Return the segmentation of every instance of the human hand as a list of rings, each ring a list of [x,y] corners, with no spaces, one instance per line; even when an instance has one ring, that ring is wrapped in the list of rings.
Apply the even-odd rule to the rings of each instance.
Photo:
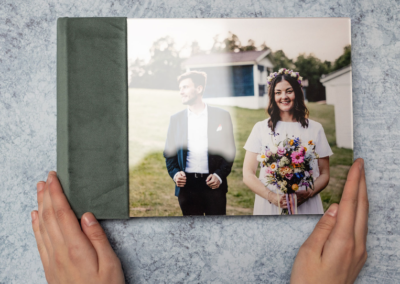
[[[218,178],[214,174],[210,174],[207,178],[206,180],[206,184],[211,188],[214,189],[219,188],[220,184],[220,182]]]
[[[271,191],[269,191],[267,195],[269,201],[273,204],[278,207],[278,201],[279,203],[279,207],[283,209],[287,209],[287,203],[285,195],[278,194]]]
[[[290,283],[294,284],[303,283],[311,284],[316,283],[353,283],[357,277],[367,258],[366,243],[368,228],[368,220],[369,204],[368,200],[364,169],[364,163],[363,159],[359,158],[353,164],[349,171],[340,204],[332,204],[317,224],[313,232],[300,248],[293,265]]]
[[[186,176],[184,171],[181,171],[177,173],[175,177],[175,180],[178,187],[184,187],[186,183]]]
[[[92,213],[85,213],[82,217],[81,223],[82,229],[65,196],[55,172],[50,172],[46,182],[38,182],[37,187],[37,191],[38,211],[31,211],[32,225],[37,244],[38,249],[43,266],[47,282],[60,284],[69,283],[84,284],[97,283],[125,283],[124,277],[120,261],[111,247],[105,234],[102,228]]]
[[[300,206],[302,204],[311,197],[311,189],[306,188],[308,189],[306,190],[300,190],[295,192],[294,194],[296,194],[297,198],[297,206]],[[289,197],[292,198],[292,196]],[[294,205],[294,200],[293,203]]]

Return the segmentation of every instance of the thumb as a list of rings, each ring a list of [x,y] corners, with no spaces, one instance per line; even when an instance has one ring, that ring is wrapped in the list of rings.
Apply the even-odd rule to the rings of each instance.
[[[181,176],[186,176],[184,171],[179,172],[181,173]]]
[[[316,225],[313,231],[309,237],[302,246],[306,248],[317,255],[321,256],[323,248],[332,230],[336,223],[337,216],[338,204],[335,203],[331,205]]]
[[[118,259],[108,240],[108,239],[103,229],[98,222],[93,214],[87,211],[82,217],[81,221],[82,229],[95,249],[97,253],[99,262],[99,268],[106,266],[111,261]]]

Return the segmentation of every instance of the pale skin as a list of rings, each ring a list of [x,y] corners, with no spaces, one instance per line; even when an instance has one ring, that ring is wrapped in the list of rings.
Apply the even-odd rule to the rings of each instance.
[[[120,284],[125,283],[124,277],[120,261],[113,250],[104,231],[92,213],[86,213],[82,216],[81,223],[81,227],[64,194],[56,174],[53,170],[49,174],[46,182],[42,181],[37,183],[37,194],[38,210],[31,211],[32,225],[38,249],[43,266],[47,282],[51,284],[55,283],[60,284],[74,283],[75,284],[102,284],[111,283]]]
[[[285,198],[280,195],[274,193],[264,186],[264,184],[257,178],[256,173],[259,163],[257,160],[258,153],[254,153],[249,151],[246,151],[243,167],[243,181],[253,192],[277,206],[285,209],[289,207]],[[297,122],[293,117],[293,111],[295,100],[295,94],[291,84],[284,80],[284,81],[277,83],[275,87],[275,101],[280,110],[281,121],[290,122]],[[330,177],[329,162],[329,157],[324,157],[319,159],[318,160],[318,164],[320,175],[315,181],[314,185],[314,189],[308,188],[305,190],[300,190],[295,193],[297,197],[297,205],[299,206],[305,202],[308,199],[316,195],[328,185]],[[293,203],[292,196],[289,194],[289,202]]]
[[[179,86],[179,92],[181,97],[181,101],[184,105],[188,105],[190,110],[196,114],[196,115],[205,109],[205,105],[202,99],[203,86],[199,85],[196,87],[194,83],[191,78],[187,78],[180,81]],[[220,181],[215,175],[211,174],[206,178],[206,183],[210,188],[215,189],[220,186]],[[184,171],[181,171],[176,174],[175,179],[177,186],[184,187],[186,183],[186,176]]]
[[[359,158],[353,164],[349,171],[341,199],[340,204],[332,204],[316,225],[312,233],[300,248],[293,265],[290,283],[295,284],[313,284],[320,283],[331,284],[338,283],[349,284],[354,282],[365,263],[367,259],[366,240],[367,242],[369,204],[368,200],[363,158]]]
[[[37,184],[37,192],[38,210],[31,211],[32,225],[47,282],[51,284],[110,283],[116,284],[125,283],[120,261],[112,249],[102,228],[91,213],[85,213],[82,218],[81,228],[77,219],[71,209],[63,192],[55,172],[50,172],[46,182],[42,181]],[[348,284],[354,282],[367,259],[366,242],[368,230],[368,215],[369,209],[363,159],[357,159],[352,166],[349,171],[340,204],[332,204],[317,224],[313,232],[300,248],[293,264],[290,283],[295,284],[343,283]]]

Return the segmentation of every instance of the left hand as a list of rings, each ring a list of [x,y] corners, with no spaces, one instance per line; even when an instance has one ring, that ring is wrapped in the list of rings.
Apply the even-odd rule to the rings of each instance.
[[[297,206],[300,206],[302,204],[311,197],[311,193],[312,189],[307,188],[307,190],[300,190],[294,193],[297,195]]]
[[[81,227],[65,196],[55,172],[50,172],[46,182],[41,181],[37,185],[37,192],[38,210],[31,211],[32,225],[37,244],[38,249],[44,269],[46,279],[48,283],[55,283],[62,284],[66,283],[87,284],[125,283],[123,272],[120,261],[111,246],[104,231],[92,213],[86,213],[82,216]]]
[[[218,178],[213,174],[211,174],[207,177],[206,181],[207,185],[211,188],[214,189],[219,188],[220,184],[220,182]]]

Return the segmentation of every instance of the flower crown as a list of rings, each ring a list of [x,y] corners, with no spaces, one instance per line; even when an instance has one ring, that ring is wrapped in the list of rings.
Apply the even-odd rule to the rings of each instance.
[[[303,78],[299,75],[299,72],[294,72],[293,70],[289,70],[285,68],[280,68],[278,72],[270,73],[270,74],[267,78],[269,86],[270,85],[272,80],[276,77],[281,74],[288,74],[297,79],[297,81],[300,85],[301,88],[302,86],[302,82]]]

